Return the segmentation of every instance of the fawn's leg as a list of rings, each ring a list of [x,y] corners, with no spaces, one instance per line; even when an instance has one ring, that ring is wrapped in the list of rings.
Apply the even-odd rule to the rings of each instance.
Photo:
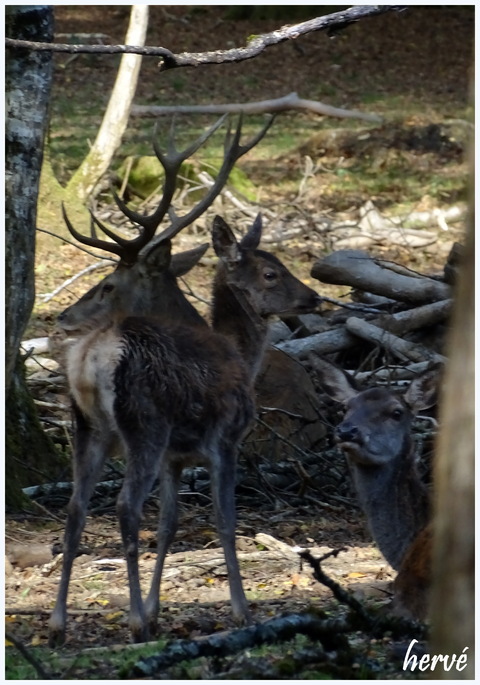
[[[99,477],[106,457],[112,445],[112,437],[109,433],[101,435],[93,429],[89,422],[75,406],[74,409],[76,421],[75,430],[75,440],[73,457],[74,489],[68,507],[68,512],[64,537],[63,563],[60,583],[55,605],[49,621],[49,643],[51,647],[64,643],[67,615],[66,604],[69,584],[73,562],[77,552],[85,522],[87,506],[96,483]]]
[[[130,608],[129,625],[134,642],[145,642],[148,638],[148,630],[145,612],[141,594],[138,563],[138,537],[141,515],[144,502],[148,495],[158,474],[159,465],[163,460],[163,454],[168,443],[168,428],[163,429],[158,420],[143,425],[144,431],[134,431],[124,436],[128,451],[128,461],[123,485],[117,501],[117,510],[126,558],[130,591]],[[146,431],[145,425],[149,425]]]
[[[210,471],[212,486],[212,495],[217,529],[224,552],[229,580],[232,610],[235,619],[240,623],[251,623],[250,612],[243,588],[235,546],[235,526],[236,522],[235,499],[235,446],[231,446],[231,450],[228,448],[214,455]]]
[[[159,607],[160,584],[164,563],[168,549],[175,535],[178,524],[178,493],[179,483],[182,467],[177,463],[170,463],[168,459],[168,452],[163,458],[159,473],[160,483],[159,487],[160,501],[160,510],[157,534],[157,559],[149,593],[144,604],[146,616],[151,634],[155,634],[157,630],[157,622]]]

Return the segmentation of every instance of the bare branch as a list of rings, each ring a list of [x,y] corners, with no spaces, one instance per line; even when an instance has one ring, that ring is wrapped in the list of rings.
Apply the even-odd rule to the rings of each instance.
[[[316,101],[299,98],[297,93],[293,92],[280,98],[241,104],[237,103],[188,106],[153,106],[133,105],[131,109],[131,115],[141,117],[157,117],[163,115],[182,113],[213,114],[238,113],[249,114],[258,114],[278,112],[290,110],[303,110],[313,112],[320,115],[342,118],[356,118],[377,123],[382,123],[382,117],[372,114],[365,113],[355,110],[349,110],[338,108]]]
[[[51,300],[64,289],[67,288],[78,279],[100,268],[106,268],[107,265],[103,262],[96,262],[83,269],[79,272],[70,278],[66,280],[59,286],[49,293],[38,295],[37,296],[42,303],[46,303]]]
[[[46,43],[6,38],[5,41],[6,48],[21,49],[25,49],[37,51],[79,54],[99,54],[103,55],[124,54],[136,54],[144,56],[159,56],[168,63],[171,59],[174,63],[175,57],[171,51],[162,47],[122,45],[101,45],[79,44]]]
[[[44,51],[71,53],[107,54],[132,53],[141,55],[161,57],[160,66],[161,71],[174,68],[212,64],[239,62],[256,57],[268,47],[289,40],[293,40],[301,36],[315,31],[326,30],[330,33],[337,32],[360,19],[393,11],[404,11],[407,6],[389,6],[373,5],[351,7],[346,10],[319,17],[291,26],[285,26],[273,32],[256,36],[244,47],[198,53],[181,53],[176,55],[166,48],[160,47],[145,47],[122,45],[105,46],[101,45],[77,45],[46,43],[18,40],[6,37],[6,47]]]

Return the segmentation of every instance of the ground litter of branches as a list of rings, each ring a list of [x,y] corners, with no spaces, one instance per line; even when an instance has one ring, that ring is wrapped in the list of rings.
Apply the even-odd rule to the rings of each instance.
[[[344,459],[334,445],[332,432],[341,415],[337,406],[325,397],[308,365],[308,349],[302,356],[316,397],[314,416],[277,417],[263,401],[256,426],[241,449],[237,495],[239,556],[245,587],[255,621],[262,622],[311,610],[339,639],[324,645],[321,628],[293,629],[286,647],[266,652],[258,636],[250,643],[211,656],[208,650],[190,663],[191,651],[146,670],[134,656],[120,666],[94,650],[127,644],[128,583],[114,507],[122,476],[122,463],[110,464],[102,485],[96,491],[72,577],[67,645],[52,670],[66,678],[119,677],[269,679],[322,677],[404,678],[392,629],[380,635],[355,622],[341,626],[347,615],[292,548],[309,548],[316,557],[339,547],[347,550],[323,562],[322,569],[370,607],[388,605],[394,573],[372,544],[353,492]],[[266,244],[299,276],[326,298],[322,317],[291,320],[276,328],[277,343],[294,346],[320,335],[340,334],[343,348],[335,337],[336,363],[358,372],[362,382],[402,380],[402,369],[441,354],[448,313],[434,313],[451,295],[444,271],[453,243],[463,237],[464,199],[456,190],[441,204],[426,187],[424,196],[415,203],[415,212],[422,215],[408,232],[402,220],[397,240],[394,206],[409,198],[402,173],[463,176],[464,128],[440,115],[434,123],[430,118],[442,97],[450,117],[465,94],[460,89],[468,67],[469,51],[463,52],[454,69],[446,64],[442,86],[417,77],[421,69],[403,53],[398,88],[413,87],[419,104],[409,121],[368,131],[322,131],[277,160],[268,171],[259,160],[249,160],[244,168],[266,186]],[[215,531],[206,476],[202,469],[190,469],[182,481],[180,527],[167,562],[162,584],[160,634],[168,640],[197,639],[236,629],[231,616],[225,568]],[[52,489],[35,493],[35,514],[7,518],[7,568],[6,591],[7,628],[32,649],[46,645],[48,613],[53,604],[59,577],[58,553],[71,477],[67,466]],[[410,277],[417,292],[419,283],[437,284],[439,295],[421,302],[392,301],[384,280],[369,301],[356,284],[344,279],[321,282],[310,275],[314,263],[324,276],[323,255],[343,249],[363,249],[389,277]],[[44,356],[28,380],[46,430],[67,455],[72,446],[68,396],[62,365],[49,370]],[[64,245],[53,255],[39,247],[37,293],[44,294],[65,280],[65,262],[71,275],[93,261],[71,245]],[[290,91],[295,71],[290,58],[280,79],[277,57],[263,56],[261,65],[249,64],[250,90],[237,67],[235,100],[257,98],[267,69],[273,82]],[[183,250],[206,240],[213,213],[220,212],[243,230],[258,207],[240,197],[241,209],[224,197],[176,246]],[[369,159],[377,175],[397,174],[384,189],[371,193],[368,184],[353,186],[349,181],[340,193],[330,163],[341,158],[346,160],[343,172],[360,159]],[[29,330],[29,338],[52,333],[55,316],[99,277],[94,275],[79,281],[38,308]],[[145,588],[155,560],[156,499],[153,494],[145,510],[141,534],[142,581]],[[166,95],[176,102],[191,101],[205,90],[210,93],[219,79],[206,69],[194,85],[169,77]],[[185,280],[200,311],[206,315],[214,260],[208,256]],[[408,344],[407,356],[399,357],[396,346],[382,346],[372,337],[355,337],[350,318],[381,325]],[[149,44],[178,41],[178,50],[186,49],[183,20],[195,21],[179,7],[169,8],[162,21],[163,39],[151,36]],[[428,418],[415,426],[425,479],[429,480],[435,425]],[[59,77],[61,87],[77,88],[81,79],[110,77],[93,62],[82,59],[81,69],[66,68]],[[306,37],[301,44],[306,53],[297,89],[317,78],[320,47],[313,37]],[[59,30],[90,30],[99,8],[78,17],[66,7],[58,15]],[[350,90],[335,76],[332,87],[346,96],[373,88],[365,66],[363,82],[346,79]],[[122,43],[125,21],[122,8],[109,9],[110,35]],[[342,59],[342,71],[362,77],[353,64],[364,48],[357,44]],[[421,305],[435,311],[421,326],[408,327]],[[274,182],[280,172],[294,181],[287,199]],[[414,36],[425,29],[425,19],[402,24]],[[207,7],[202,26],[222,30]],[[87,665],[78,662],[78,653],[92,647]],[[369,45],[371,59],[380,60],[382,51]],[[111,205],[98,207],[114,224]],[[195,50],[208,49],[199,31]],[[461,20],[454,14],[445,18],[462,30]],[[140,86],[141,97],[148,91],[148,73]],[[345,310],[338,303],[356,304],[357,310]],[[391,268],[392,261],[417,273]],[[327,353],[316,338],[314,345],[320,353]],[[309,442],[299,440],[309,429]],[[350,647],[342,641],[347,633]]]

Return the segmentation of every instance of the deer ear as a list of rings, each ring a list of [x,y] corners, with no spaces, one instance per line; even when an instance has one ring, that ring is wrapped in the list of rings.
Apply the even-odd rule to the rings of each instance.
[[[227,268],[231,268],[238,264],[241,259],[241,254],[240,247],[230,227],[218,214],[214,219],[212,230],[212,239],[213,245],[216,255],[220,258]]]
[[[311,365],[317,373],[317,377],[323,389],[330,398],[344,404],[354,397],[358,395],[358,392],[353,385],[352,379],[343,370],[318,356],[311,353],[307,356]]]
[[[205,243],[193,249],[172,255],[169,270],[175,277],[179,277],[189,272],[199,261],[209,247],[209,243]]]
[[[248,249],[253,250],[257,248],[260,242],[262,233],[262,217],[259,212],[252,226],[246,235],[242,239],[239,246],[243,249]]]
[[[171,262],[171,240],[165,240],[153,245],[145,256],[143,264],[147,270],[155,269],[159,272],[166,271],[169,269]]]
[[[441,373],[441,364],[427,371],[413,380],[404,394],[404,398],[407,403],[414,413],[428,409],[436,404]]]

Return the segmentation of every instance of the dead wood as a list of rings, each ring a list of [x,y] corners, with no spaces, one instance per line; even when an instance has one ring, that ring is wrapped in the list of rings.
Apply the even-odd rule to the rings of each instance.
[[[300,633],[320,641],[326,650],[338,649],[345,646],[343,634],[351,629],[349,622],[343,619],[321,619],[309,614],[292,614],[274,618],[263,623],[232,631],[219,633],[206,637],[202,637],[195,640],[181,640],[171,643],[157,654],[139,659],[132,668],[127,677],[133,678],[158,677],[166,669],[179,662],[206,656],[222,657],[249,648],[273,642],[290,640]]]
[[[248,103],[231,103],[225,104],[160,106],[144,105],[133,105],[131,111],[132,116],[155,118],[162,115],[169,115],[181,113],[214,114],[234,113],[257,114],[279,112],[293,110],[311,112],[320,115],[341,118],[355,118],[373,122],[380,122],[382,118],[377,115],[369,114],[355,110],[350,110],[334,107],[321,102],[297,97],[297,93],[293,92],[285,96],[279,98]]]
[[[276,347],[281,350],[294,357],[301,359],[305,359],[310,351],[315,351],[321,355],[326,355],[346,349],[354,345],[358,342],[354,335],[347,332],[342,325],[337,328],[326,332],[313,335],[306,338],[291,340],[282,343],[278,343]]]
[[[367,607],[349,592],[342,587],[325,573],[322,568],[321,563],[330,556],[335,556],[344,550],[338,549],[320,558],[315,558],[310,550],[305,550],[299,553],[300,557],[312,566],[314,577],[317,581],[331,590],[337,601],[347,606],[354,612],[357,623],[357,627],[374,636],[384,636],[387,631],[397,638],[407,635],[423,639],[427,634],[427,628],[424,624],[400,617],[387,614],[383,616]]]
[[[446,358],[441,355],[433,353],[421,345],[415,344],[403,339],[388,332],[381,328],[356,317],[352,317],[347,320],[346,325],[347,330],[357,336],[374,344],[377,344],[388,350],[396,357],[404,361],[422,362],[426,359],[439,363],[445,363]]]
[[[242,61],[248,59],[254,58],[270,46],[295,39],[302,35],[317,31],[339,31],[360,19],[393,11],[400,11],[406,8],[400,6],[358,6],[305,21],[294,25],[286,26],[272,32],[255,36],[243,47],[197,53],[185,53],[174,54],[169,49],[161,47],[121,45],[94,45],[62,44],[28,41],[9,38],[5,38],[5,46],[10,49],[21,49],[78,54],[82,53],[95,54],[122,54],[127,53],[160,57],[160,70],[191,66],[196,67],[207,64],[219,64]]]
[[[412,331],[424,328],[429,328],[446,321],[450,314],[452,306],[452,299],[446,299],[400,312],[390,316],[387,315],[375,320],[375,323],[379,323],[386,330],[397,335],[404,335]]]
[[[293,547],[284,542],[265,533],[257,533],[255,536],[255,542],[260,544],[271,550],[278,552],[281,556],[290,560],[294,560],[298,566],[298,548]]]
[[[412,271],[407,275],[398,272],[394,265],[387,261],[376,258],[372,258],[365,252],[358,250],[339,250],[322,259],[316,261],[311,270],[311,276],[325,283],[350,286],[356,289],[366,291],[412,305],[418,305],[448,299],[451,295],[451,288],[446,284],[427,277]]]
[[[449,316],[452,301],[448,299],[389,315],[382,315],[373,319],[370,323],[394,334],[400,336],[422,328],[428,328],[445,321]],[[290,340],[276,344],[277,348],[298,359],[305,359],[312,350],[320,355],[326,355],[346,350],[358,344],[358,333],[342,323],[331,330],[299,339]],[[424,361],[426,357],[412,359],[407,356],[411,361]]]

